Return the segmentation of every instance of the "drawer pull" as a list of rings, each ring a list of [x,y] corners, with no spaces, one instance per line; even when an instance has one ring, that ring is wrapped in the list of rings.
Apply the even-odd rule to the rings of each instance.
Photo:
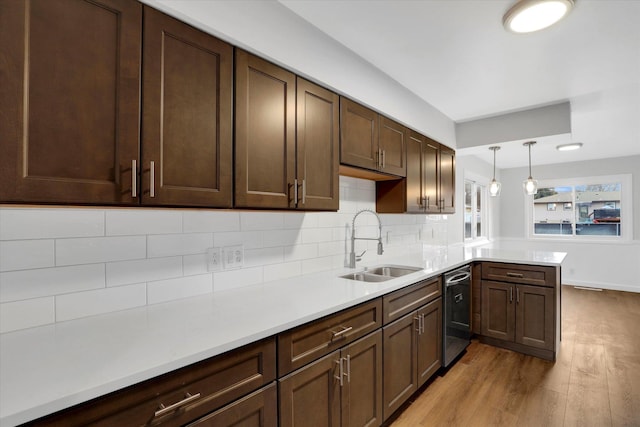
[[[353,329],[353,327],[349,326],[351,327],[342,327],[342,330],[335,332],[336,331],[332,331],[332,340],[335,339],[343,337],[344,335],[345,334]]]
[[[516,273],[508,272],[507,271],[506,276],[510,277],[519,278],[524,278],[524,275],[520,273]]]
[[[160,417],[166,414],[176,410],[182,406],[186,405],[200,398],[201,394],[197,393],[193,395],[186,393],[185,398],[180,401],[165,407],[164,404],[161,403],[158,410],[154,412],[154,417]]]

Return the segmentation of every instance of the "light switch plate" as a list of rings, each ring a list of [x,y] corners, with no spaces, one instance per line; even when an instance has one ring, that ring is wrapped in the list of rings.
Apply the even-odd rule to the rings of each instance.
[[[244,249],[243,245],[236,245],[224,247],[224,256],[223,254],[224,262],[224,269],[233,269],[242,268],[244,261]]]

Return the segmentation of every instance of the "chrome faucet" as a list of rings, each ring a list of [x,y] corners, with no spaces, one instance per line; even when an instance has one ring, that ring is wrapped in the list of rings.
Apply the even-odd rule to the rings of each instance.
[[[350,257],[349,268],[355,268],[356,261],[360,261],[366,250],[362,254],[358,255],[355,254],[355,240],[378,240],[377,254],[382,256],[383,252],[382,235],[382,227],[380,218],[376,212],[372,210],[368,209],[364,209],[357,212],[354,216],[352,221],[351,236],[351,248]],[[361,214],[367,212],[373,214],[377,218],[379,230],[379,238],[355,238],[355,221],[357,217]]]

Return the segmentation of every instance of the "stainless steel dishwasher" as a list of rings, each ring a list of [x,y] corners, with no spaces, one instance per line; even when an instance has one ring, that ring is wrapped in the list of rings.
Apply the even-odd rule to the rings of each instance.
[[[444,274],[444,280],[445,290],[443,294],[444,300],[443,344],[443,361],[444,367],[448,367],[454,359],[462,353],[470,343],[470,337],[471,333],[470,322],[471,315],[470,310],[471,271],[469,265]]]

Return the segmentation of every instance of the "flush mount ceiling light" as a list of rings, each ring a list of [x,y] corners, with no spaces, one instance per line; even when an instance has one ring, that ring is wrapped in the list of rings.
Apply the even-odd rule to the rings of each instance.
[[[495,197],[499,195],[501,190],[501,183],[496,181],[495,176],[496,155],[496,151],[500,150],[500,146],[492,146],[488,148],[493,151],[493,178],[489,186],[489,192],[491,197]]]
[[[583,145],[583,143],[577,142],[578,143],[574,143],[564,144],[556,146],[557,151],[570,151],[580,149]]]
[[[574,4],[574,0],[520,0],[509,9],[505,14],[503,18],[503,24],[507,30],[517,33],[525,33],[534,32],[548,27],[559,21],[569,13]]]
[[[535,141],[524,142],[523,146],[528,146],[529,154],[529,176],[527,180],[523,181],[523,189],[526,195],[535,195],[537,192],[538,182],[532,178],[531,169],[531,146],[537,143]]]

